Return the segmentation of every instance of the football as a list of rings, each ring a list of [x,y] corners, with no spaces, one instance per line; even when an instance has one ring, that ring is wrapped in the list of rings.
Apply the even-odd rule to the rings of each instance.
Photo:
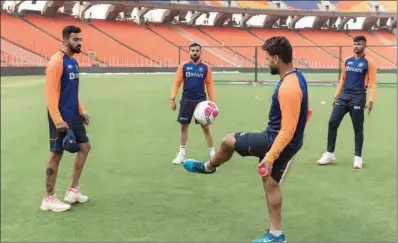
[[[208,101],[203,101],[198,104],[195,108],[194,113],[194,119],[202,125],[209,125],[214,123],[217,118],[219,114],[219,110],[217,106],[214,102]]]

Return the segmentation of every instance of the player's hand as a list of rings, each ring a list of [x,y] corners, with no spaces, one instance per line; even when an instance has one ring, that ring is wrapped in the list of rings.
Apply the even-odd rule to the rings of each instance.
[[[64,121],[62,121],[57,124],[56,125],[56,129],[58,132],[62,132],[66,131],[69,127],[67,123]]]
[[[171,100],[170,103],[170,107],[174,112],[176,110],[177,106],[175,100]]]
[[[81,113],[81,116],[83,120],[84,125],[89,125],[89,117],[87,113],[83,113],[82,115]]]
[[[368,116],[370,114],[373,108],[373,102],[371,101],[370,100],[366,106],[365,105],[365,110],[368,110]]]
[[[259,172],[261,176],[265,177],[270,175],[272,171],[273,165],[272,163],[268,161],[265,158],[259,163],[258,168]]]
[[[336,98],[334,98],[332,104],[332,106],[334,106],[336,102]]]

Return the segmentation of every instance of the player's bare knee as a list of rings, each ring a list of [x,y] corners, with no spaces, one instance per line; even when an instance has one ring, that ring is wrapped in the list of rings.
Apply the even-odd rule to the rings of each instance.
[[[86,155],[88,155],[91,149],[91,147],[90,143],[84,143],[80,144],[80,152]]]
[[[62,158],[63,154],[63,152],[52,152],[50,155],[50,157],[48,163],[53,164],[57,164],[57,166],[60,162]]]
[[[188,131],[189,125],[187,124],[182,124],[181,127],[181,132],[187,132]]]
[[[225,136],[222,141],[221,146],[226,149],[233,149],[235,145],[236,140],[235,139],[233,134],[228,134],[230,135]]]
[[[269,177],[264,177],[262,178],[263,180],[264,187],[267,192],[272,192],[279,189],[279,183],[275,181],[272,177],[268,176]]]
[[[202,126],[202,129],[205,134],[210,134],[210,129],[208,125],[204,125],[206,126]]]

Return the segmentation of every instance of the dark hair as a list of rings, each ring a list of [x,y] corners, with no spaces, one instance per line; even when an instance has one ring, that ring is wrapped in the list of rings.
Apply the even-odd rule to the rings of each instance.
[[[195,42],[191,44],[190,43],[189,50],[192,46],[193,47],[199,46],[201,50],[201,45],[199,43]]]
[[[366,37],[364,36],[357,36],[353,38],[353,42],[357,42],[362,41],[366,43],[367,41]]]
[[[70,25],[71,26],[67,26],[63,28],[62,35],[63,39],[66,39],[70,37],[71,33],[80,33],[81,31],[81,29],[79,27]]]
[[[283,63],[291,63],[293,58],[293,52],[292,47],[288,39],[282,36],[275,36],[266,40],[262,47],[263,50],[268,52],[269,54],[273,56],[277,56],[282,59]]]

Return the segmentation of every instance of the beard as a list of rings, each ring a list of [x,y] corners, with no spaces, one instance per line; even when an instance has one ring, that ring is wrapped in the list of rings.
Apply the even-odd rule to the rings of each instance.
[[[198,60],[199,60],[200,56],[191,56],[191,60],[195,62]]]
[[[271,67],[270,65],[270,73],[273,75],[278,75],[279,73],[279,69],[278,69],[274,67]]]
[[[81,51],[81,47],[75,47],[77,48],[72,48],[72,51],[77,54],[79,54]]]

